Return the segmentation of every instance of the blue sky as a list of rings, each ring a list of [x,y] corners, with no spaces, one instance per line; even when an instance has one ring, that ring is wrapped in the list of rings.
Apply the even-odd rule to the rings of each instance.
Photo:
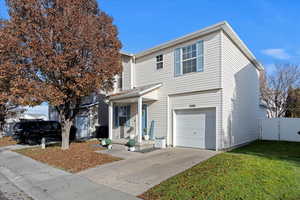
[[[299,24],[300,18],[300,1],[296,0],[253,0],[249,1],[231,0],[222,1],[218,0],[213,1],[211,0],[172,0],[174,1],[160,0],[145,1],[135,0],[128,1],[120,0],[104,0],[99,2],[102,9],[114,17],[115,23],[119,28],[120,38],[124,46],[124,50],[134,53],[151,47],[161,43],[178,37],[224,20],[228,21],[238,34],[260,61],[264,64],[267,69],[271,70],[273,63],[300,63],[300,28]]]
[[[276,63],[300,63],[300,28],[299,24],[300,20],[300,0],[246,0],[242,1],[238,0],[228,0],[224,1],[218,0],[156,0],[149,1],[139,0],[132,0],[128,1],[120,0],[99,0],[100,8],[106,12],[114,18],[114,23],[118,26],[120,39],[123,44],[123,50],[134,53],[154,46],[167,41],[184,35],[224,20],[228,21],[241,38],[255,55],[259,61],[263,63],[267,70],[272,71],[272,66]],[[4,0],[0,0],[0,17],[8,18],[4,2]]]
[[[184,35],[224,20],[229,22],[241,38],[253,52],[260,61],[264,64],[266,68],[270,68],[274,63],[285,63],[289,62],[298,64],[300,61],[300,28],[299,24],[300,18],[300,0],[246,0],[242,1],[238,0],[228,0],[224,1],[216,0],[157,0],[148,1],[134,0],[127,1],[121,0],[98,0],[101,9],[102,9],[114,18],[114,23],[118,26],[120,35],[119,36],[123,44],[123,50],[134,53],[152,47],[161,43]],[[4,0],[0,0],[0,17],[8,18]]]

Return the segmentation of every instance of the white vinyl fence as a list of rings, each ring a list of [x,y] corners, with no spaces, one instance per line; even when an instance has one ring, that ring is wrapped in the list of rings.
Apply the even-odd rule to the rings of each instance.
[[[271,118],[269,119],[261,119],[259,120],[260,130],[260,139],[265,140],[272,140],[289,141],[293,141],[300,142],[300,118]]]

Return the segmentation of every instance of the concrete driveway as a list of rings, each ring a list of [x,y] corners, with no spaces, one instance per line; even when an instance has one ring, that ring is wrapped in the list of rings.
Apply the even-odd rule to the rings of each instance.
[[[96,183],[105,185],[110,187],[130,194],[136,196],[144,192],[163,181],[215,155],[219,152],[188,148],[169,148],[164,150],[158,150],[147,153],[137,153],[120,151],[120,155],[126,155],[129,153],[133,156],[127,156],[124,160],[103,165],[80,172],[79,175],[87,178]],[[118,152],[112,153],[117,157]]]

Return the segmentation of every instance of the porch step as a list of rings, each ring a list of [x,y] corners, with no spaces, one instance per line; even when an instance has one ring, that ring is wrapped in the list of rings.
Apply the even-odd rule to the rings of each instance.
[[[128,139],[122,139],[124,138],[120,139],[113,139],[112,142],[114,144],[126,145],[128,141]]]
[[[137,151],[145,150],[150,149],[154,149],[154,141],[153,143],[151,142],[152,143],[147,143],[137,144],[136,147]]]
[[[136,144],[136,150],[139,151],[149,149],[154,149],[154,144],[155,142],[151,140],[145,141],[144,139],[141,144]],[[127,139],[121,138],[123,139],[116,139],[112,140],[112,143],[115,144],[122,145],[126,145],[128,141],[128,139]]]

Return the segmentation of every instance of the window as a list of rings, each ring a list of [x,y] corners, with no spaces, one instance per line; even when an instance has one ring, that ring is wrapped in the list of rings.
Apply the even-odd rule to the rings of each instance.
[[[158,69],[162,69],[163,67],[163,55],[159,55],[157,56],[156,57],[156,68]]]
[[[195,44],[185,47],[182,48],[182,70],[183,74],[192,72],[196,72],[196,68],[197,62],[196,63],[197,57],[196,44]]]
[[[118,86],[119,87],[117,88],[122,89],[122,81],[123,81],[122,77],[122,73],[121,72],[118,76],[118,82],[117,80]]]
[[[118,115],[119,119],[119,124],[120,126],[124,126],[126,123],[127,117],[128,119],[127,107],[125,106],[120,106],[119,109],[119,117]]]
[[[174,68],[175,76],[177,76],[182,75],[187,73],[196,72],[202,72],[203,70],[203,41],[198,41],[197,43],[187,46],[180,48],[175,49],[174,54],[174,64],[175,70]]]
[[[130,105],[126,105],[122,106],[115,106],[114,109],[114,125],[115,127],[124,126],[130,126]]]

